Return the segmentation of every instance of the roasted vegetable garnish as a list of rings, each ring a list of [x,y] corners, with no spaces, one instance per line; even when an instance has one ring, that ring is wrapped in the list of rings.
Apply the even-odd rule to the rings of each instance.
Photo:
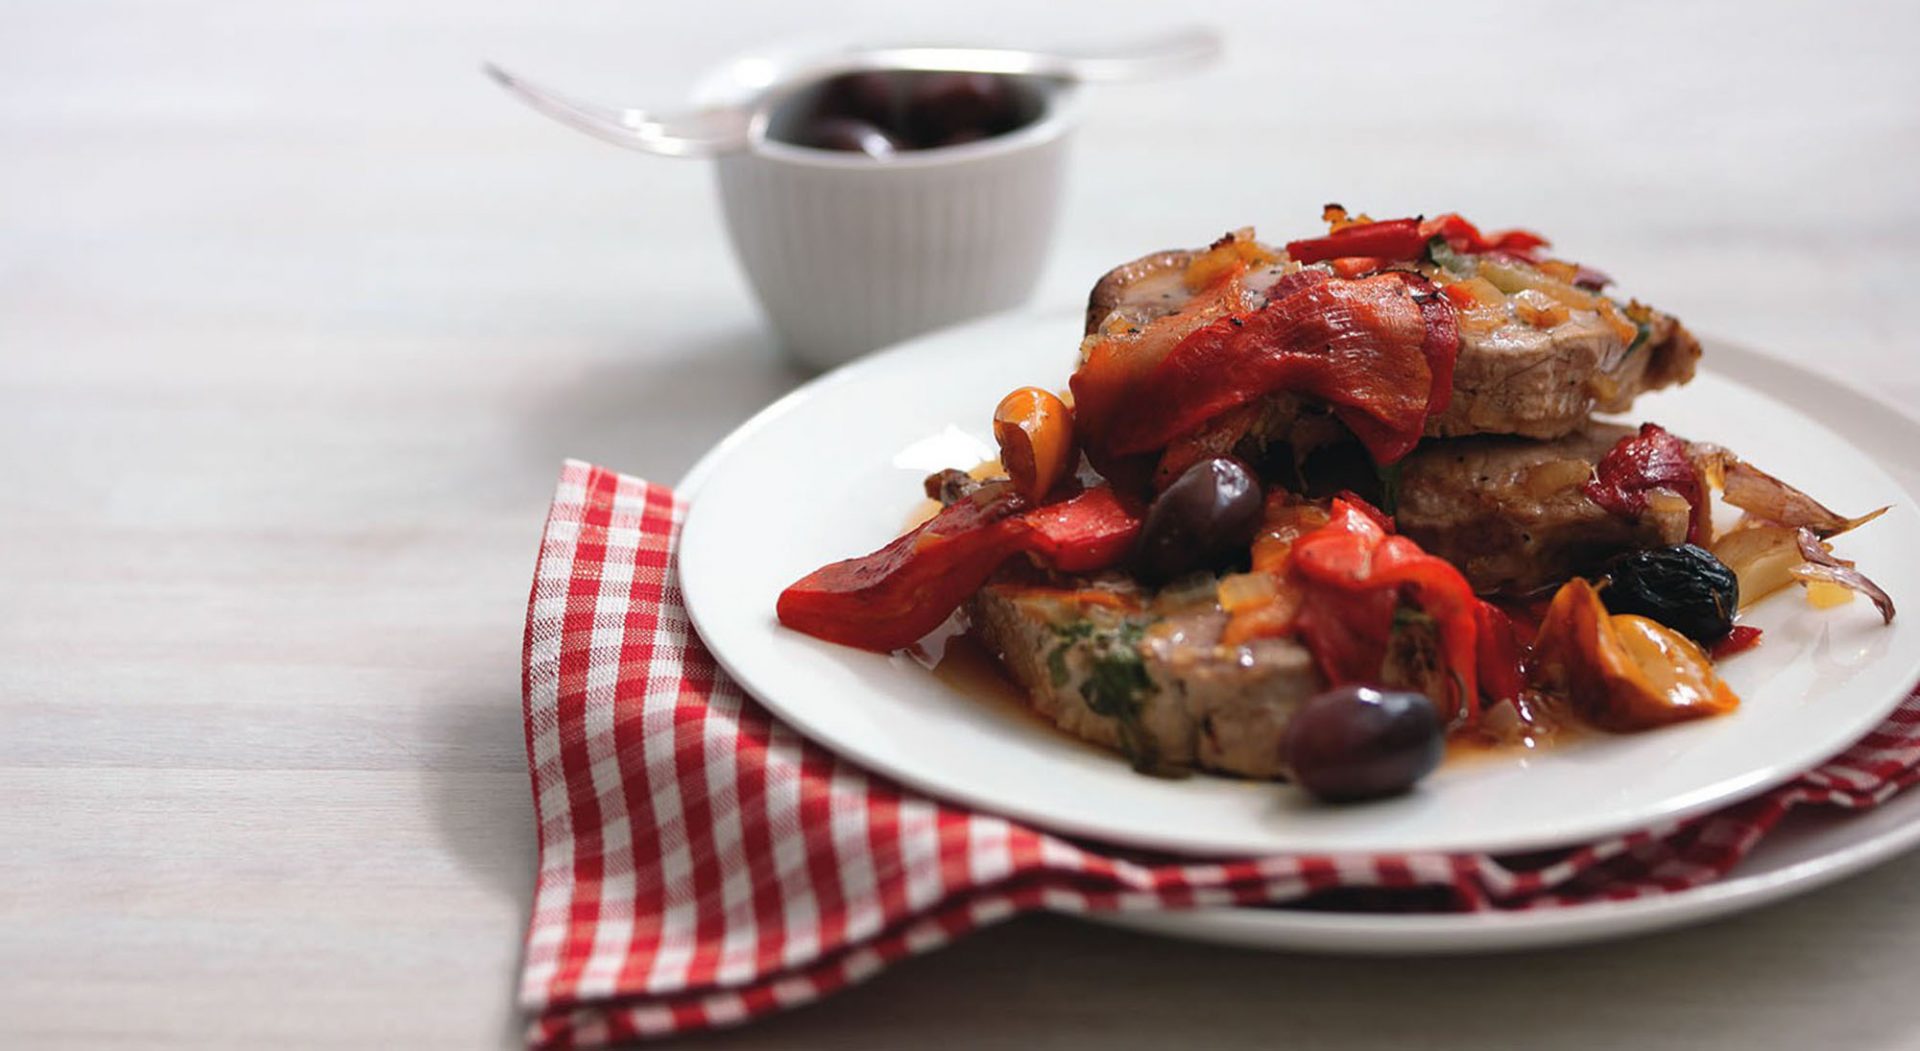
[[[1637,517],[1664,493],[1687,502],[1691,514],[1687,540],[1693,544],[1708,541],[1711,529],[1711,508],[1705,484],[1690,457],[1684,443],[1656,424],[1647,423],[1634,435],[1624,438],[1602,458],[1585,490],[1589,498],[1609,512],[1624,517]]]
[[[1444,410],[1452,389],[1452,367],[1459,343],[1452,310],[1425,277],[1397,270],[1353,281],[1306,273],[1282,280],[1265,306],[1247,313],[1233,313],[1188,330],[1155,361],[1145,361],[1137,350],[1116,339],[1097,343],[1072,379],[1082,440],[1097,467],[1131,456],[1156,453],[1219,415],[1271,394],[1293,391],[1323,400],[1381,463],[1398,459],[1416,444],[1430,414]]]
[[[1804,582],[1825,582],[1867,595],[1883,618],[1883,622],[1890,623],[1895,615],[1894,602],[1887,593],[1854,567],[1853,563],[1836,558],[1809,528],[1803,527],[1796,531],[1796,545],[1804,561],[1791,572]]]
[[[1798,548],[1797,530],[1780,525],[1755,525],[1734,530],[1716,539],[1712,548],[1714,555],[1736,574],[1742,610],[1794,582],[1793,569],[1805,561]]]
[[[1792,529],[1807,528],[1820,538],[1830,538],[1859,527],[1885,513],[1889,508],[1883,507],[1856,518],[1849,518],[1828,508],[1805,493],[1744,461],[1722,447],[1704,443],[1688,443],[1688,455],[1708,485],[1721,489],[1727,503],[1742,510],[1755,520]]]
[[[1200,254],[1188,264],[1181,278],[1187,288],[1195,290],[1205,288],[1227,277],[1252,267],[1266,265],[1277,261],[1278,255],[1255,239],[1251,228],[1232,232],[1213,243],[1206,252]]]
[[[1452,687],[1435,700],[1448,722],[1467,721],[1478,711],[1479,601],[1456,567],[1424,552],[1408,538],[1388,534],[1376,517],[1349,500],[1334,499],[1327,524],[1292,543],[1287,575],[1300,586],[1302,597],[1295,627],[1331,685],[1378,681],[1387,658],[1396,611],[1401,608],[1402,596],[1431,621],[1439,645],[1437,659]]]
[[[1038,387],[1022,387],[1003,398],[993,414],[993,431],[1003,463],[1016,492],[1031,504],[1039,504],[1072,470],[1076,453],[1073,436],[1072,413],[1057,395]]]
[[[1629,614],[1610,615],[1593,585],[1575,578],[1557,592],[1535,641],[1531,677],[1535,688],[1568,697],[1582,717],[1597,727],[1617,732],[1630,732],[1732,711],[1739,700],[1714,673],[1710,658],[1683,635],[1647,618]]]
[[[1538,235],[1525,230],[1510,230],[1488,236],[1456,213],[1447,213],[1431,219],[1408,219],[1347,221],[1344,210],[1331,205],[1326,213],[1333,230],[1326,237],[1288,242],[1286,247],[1289,257],[1302,264],[1342,258],[1369,257],[1386,262],[1412,261],[1426,254],[1429,242],[1437,238],[1457,253],[1505,252],[1523,257],[1548,243]]]
[[[938,627],[1007,560],[1023,553],[1064,572],[1091,572],[1115,565],[1128,552],[1139,529],[1139,517],[1104,486],[1089,489],[1069,499],[1032,509],[1004,483],[990,484],[874,553],[822,567],[783,591],[776,608],[782,624],[822,639],[883,652],[906,647]]]

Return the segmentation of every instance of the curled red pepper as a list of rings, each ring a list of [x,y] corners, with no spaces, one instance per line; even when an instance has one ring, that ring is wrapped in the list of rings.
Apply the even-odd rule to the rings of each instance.
[[[1704,481],[1688,453],[1686,444],[1656,424],[1644,423],[1636,434],[1621,439],[1605,454],[1595,468],[1595,476],[1582,488],[1586,495],[1609,513],[1630,519],[1647,511],[1650,492],[1666,489],[1689,501],[1690,510],[1688,541],[1697,544],[1710,535],[1711,509]]]
[[[1472,253],[1500,252],[1526,257],[1536,248],[1545,247],[1549,242],[1539,235],[1530,231],[1515,229],[1485,235],[1473,224],[1456,213],[1446,213],[1424,221],[1420,225],[1423,242],[1437,236],[1443,238],[1454,251]]]
[[[1324,237],[1291,241],[1285,247],[1291,260],[1307,264],[1351,257],[1369,257],[1391,263],[1420,260],[1432,238],[1441,236],[1455,251],[1471,253],[1503,252],[1527,258],[1534,249],[1548,245],[1545,239],[1527,230],[1510,230],[1487,235],[1456,213],[1448,213],[1429,219],[1397,219],[1347,225]]]
[[[1397,219],[1376,222],[1351,224],[1320,238],[1297,240],[1286,244],[1287,255],[1296,262],[1307,264],[1348,257],[1371,257],[1392,261],[1413,260],[1424,251],[1428,237],[1422,233],[1420,219]]]
[[[1499,639],[1482,640],[1482,624],[1492,625],[1492,613],[1455,566],[1422,550],[1411,539],[1390,533],[1358,504],[1337,498],[1332,502],[1328,524],[1295,540],[1288,557],[1287,575],[1302,586],[1302,598],[1294,629],[1331,685],[1378,681],[1395,612],[1405,598],[1435,622],[1442,662],[1451,682],[1450,696],[1433,698],[1448,720],[1469,720],[1479,709],[1482,661],[1500,672],[1499,689],[1517,688],[1505,679],[1505,662],[1511,659],[1517,677],[1518,653],[1507,653]]]
[[[1116,564],[1126,555],[1140,527],[1140,517],[1105,485],[1087,489],[1071,498],[1031,509],[1005,484],[990,486],[948,507],[926,523],[871,554],[822,567],[784,590],[777,603],[778,618],[788,627],[828,641],[883,652],[907,647],[938,627],[1010,559],[1024,552],[1063,572],[1090,573]]]
[[[1119,368],[1096,350],[1072,377],[1077,427],[1096,465],[1109,464],[1128,456],[1158,451],[1224,413],[1280,391],[1305,394],[1326,402],[1380,463],[1391,463],[1416,445],[1429,416],[1447,407],[1459,338],[1453,308],[1424,277],[1402,270],[1353,280],[1323,277],[1276,285],[1278,296],[1251,313],[1230,315],[1190,331],[1158,361],[1141,368]]]
[[[1716,662],[1753,648],[1759,644],[1763,634],[1762,629],[1747,625],[1735,625],[1726,636],[1709,646],[1709,654]]]

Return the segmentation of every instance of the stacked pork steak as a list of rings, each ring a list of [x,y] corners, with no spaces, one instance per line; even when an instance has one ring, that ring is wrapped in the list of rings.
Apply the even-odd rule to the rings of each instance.
[[[1285,395],[1268,398],[1258,424],[1239,434],[1231,453],[1318,495],[1349,488],[1391,505],[1399,531],[1457,566],[1480,592],[1522,596],[1553,586],[1626,551],[1681,543],[1688,533],[1688,510],[1665,505],[1626,517],[1597,505],[1585,492],[1595,465],[1630,429],[1593,420],[1593,414],[1626,411],[1640,393],[1689,381],[1701,349],[1673,317],[1603,298],[1592,279],[1572,281],[1566,263],[1556,276],[1496,259],[1462,302],[1451,398],[1427,420],[1425,440],[1390,471],[1377,471],[1340,425],[1310,400]],[[1029,693],[1035,710],[1069,733],[1127,753],[1140,768],[1169,772],[1198,768],[1258,778],[1279,776],[1280,735],[1294,709],[1324,686],[1306,650],[1291,638],[1267,638],[1228,647],[1221,642],[1227,620],[1205,579],[1150,589],[1120,573],[1089,580],[1049,580],[1022,566],[987,585],[970,605],[973,630]],[[1119,266],[1102,277],[1091,292],[1085,323],[1089,340],[1179,312],[1192,296],[1186,274],[1205,249],[1158,252]],[[1245,277],[1248,308],[1300,266],[1274,251],[1276,259]],[[1566,290],[1557,300],[1537,288],[1558,276]]]
[[[1634,333],[1626,336],[1596,313],[1568,311],[1566,318],[1544,328],[1512,312],[1492,326],[1461,326],[1461,343],[1454,370],[1452,396],[1445,410],[1429,419],[1428,436],[1514,435],[1537,439],[1556,439],[1582,428],[1593,413],[1625,412],[1640,393],[1689,381],[1700,353],[1698,341],[1672,317],[1649,308]],[[1093,286],[1086,314],[1086,334],[1092,336],[1115,324],[1139,325],[1179,311],[1191,296],[1182,275],[1203,250],[1155,252],[1109,271]],[[1248,295],[1259,296],[1288,274],[1288,264],[1275,264],[1247,278]]]

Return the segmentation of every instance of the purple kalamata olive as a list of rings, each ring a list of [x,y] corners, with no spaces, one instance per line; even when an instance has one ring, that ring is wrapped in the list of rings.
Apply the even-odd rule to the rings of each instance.
[[[1259,481],[1244,464],[1229,458],[1213,458],[1192,465],[1161,492],[1148,509],[1131,560],[1137,576],[1150,583],[1163,583],[1194,572],[1218,569],[1246,558],[1262,517],[1263,500]]]
[[[1445,753],[1445,734],[1436,705],[1424,694],[1350,685],[1324,691],[1305,702],[1293,715],[1280,736],[1281,764],[1294,782],[1316,798],[1332,802],[1352,802],[1404,793],[1437,767]]]

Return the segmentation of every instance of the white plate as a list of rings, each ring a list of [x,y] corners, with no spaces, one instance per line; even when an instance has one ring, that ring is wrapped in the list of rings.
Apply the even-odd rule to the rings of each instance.
[[[1906,617],[1885,628],[1864,601],[1819,613],[1789,594],[1760,605],[1748,620],[1767,630],[1766,644],[1723,667],[1745,704],[1733,715],[1644,734],[1594,738],[1538,755],[1520,752],[1445,766],[1408,797],[1356,807],[1316,807],[1285,786],[1202,776],[1176,781],[1147,778],[1023,714],[950,689],[907,657],[877,655],[821,642],[779,627],[772,610],[781,589],[821,564],[873,550],[896,534],[926,472],[990,456],[988,414],[1003,392],[1023,384],[1064,385],[1077,341],[1077,318],[1063,312],[998,318],[918,339],[809,384],[758,415],[713,451],[688,479],[697,486],[679,557],[688,607],[702,636],[726,669],[791,726],[856,762],[934,794],[1066,832],[1119,843],[1201,854],[1520,850],[1591,840],[1703,811],[1770,786],[1834,753],[1878,722],[1920,675],[1920,630]],[[1686,435],[1725,444],[1846,513],[1893,502],[1892,513],[1839,543],[1898,599],[1920,602],[1920,565],[1908,543],[1920,524],[1914,500],[1862,447],[1895,464],[1920,443],[1920,425],[1816,376],[1717,344],[1707,349],[1708,370],[1685,389],[1643,399],[1635,412]]]
[[[1689,890],[1632,901],[1605,901],[1557,909],[1459,914],[1400,914],[1247,908],[1086,915],[1086,919],[1165,936],[1249,948],[1357,955],[1411,955],[1503,952],[1604,941],[1714,920],[1821,887],[1896,856],[1920,843],[1920,792],[1908,792],[1865,814],[1813,809],[1787,818],[1726,879]]]

